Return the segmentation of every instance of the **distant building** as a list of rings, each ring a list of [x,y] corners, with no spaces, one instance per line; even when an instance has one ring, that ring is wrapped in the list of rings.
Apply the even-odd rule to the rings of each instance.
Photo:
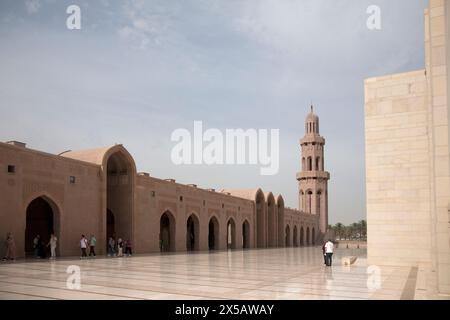
[[[38,234],[47,242],[53,230],[59,239],[59,255],[70,256],[79,254],[78,241],[81,235],[96,235],[99,254],[105,254],[107,241],[111,236],[131,240],[137,253],[192,250],[258,248],[313,245],[320,241],[327,227],[328,214],[327,199],[327,182],[329,175],[324,170],[323,153],[324,139],[319,136],[318,117],[311,112],[307,119],[305,138],[301,142],[303,157],[302,172],[298,174],[301,211],[285,207],[283,197],[257,188],[250,190],[224,190],[202,189],[194,185],[182,185],[171,179],[158,179],[146,173],[138,173],[133,158],[122,145],[79,151],[69,151],[56,155],[29,149],[24,143],[16,142],[0,143],[0,234],[14,233],[19,257],[33,252],[33,239]]]

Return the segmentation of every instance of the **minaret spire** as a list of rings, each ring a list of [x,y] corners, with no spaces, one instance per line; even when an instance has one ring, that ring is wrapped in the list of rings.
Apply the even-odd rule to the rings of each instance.
[[[328,224],[328,187],[329,173],[325,170],[324,153],[325,139],[319,134],[319,117],[314,113],[313,104],[310,104],[311,112],[307,116],[305,120],[305,136],[300,140],[300,144],[302,156],[301,163],[301,170],[297,175],[299,191],[299,210],[314,215],[318,215],[319,226],[322,236],[327,232]]]

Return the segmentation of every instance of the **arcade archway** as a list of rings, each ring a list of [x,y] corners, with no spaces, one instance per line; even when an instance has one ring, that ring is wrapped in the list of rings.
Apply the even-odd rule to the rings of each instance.
[[[34,248],[33,241],[36,236],[39,235],[42,242],[45,246],[49,241],[51,235],[54,231],[59,240],[59,213],[55,204],[49,199],[45,197],[39,197],[30,202],[31,203],[27,206],[26,213],[25,242],[25,251],[26,255],[34,255]],[[59,249],[58,245],[57,249]]]
[[[250,248],[250,226],[247,220],[246,219],[242,225],[242,245],[243,249]]]
[[[186,245],[187,251],[195,251],[199,249],[199,221],[196,215],[195,214],[191,214],[187,220],[186,241]]]
[[[172,214],[168,210],[160,217],[160,248],[161,252],[175,251],[175,220]]]
[[[215,250],[219,248],[219,223],[216,217],[212,217],[209,222],[208,231],[208,248],[211,250]]]
[[[228,221],[227,226],[227,248],[230,249],[235,249],[236,247],[236,234],[235,230],[236,228],[234,220],[231,217]]]

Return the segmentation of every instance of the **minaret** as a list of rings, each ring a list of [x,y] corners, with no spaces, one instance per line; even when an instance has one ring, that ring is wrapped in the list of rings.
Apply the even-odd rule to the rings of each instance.
[[[322,235],[327,232],[328,224],[328,195],[327,188],[329,177],[329,173],[324,170],[324,151],[325,139],[319,135],[319,120],[318,116],[314,114],[313,107],[311,105],[311,112],[306,116],[305,131],[305,136],[300,141],[302,158],[301,163],[301,172],[297,173],[297,178],[299,186],[299,210],[307,213],[319,215],[319,223],[320,231]]]

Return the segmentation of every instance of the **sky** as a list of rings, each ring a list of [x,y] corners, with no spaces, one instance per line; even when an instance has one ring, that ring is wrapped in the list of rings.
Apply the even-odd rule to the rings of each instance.
[[[320,133],[325,139],[325,169],[330,172],[329,191],[329,222],[349,224],[365,218],[364,107],[364,78],[424,68],[423,11],[427,4],[426,0],[177,0],[120,1],[0,0],[0,141],[19,140],[27,143],[27,147],[52,153],[123,144],[134,158],[138,169],[159,178],[173,178],[182,183],[196,183],[200,188],[231,189],[260,188],[283,196],[288,207],[298,207],[296,172],[300,170],[300,139],[304,134],[304,122],[312,101],[316,113],[320,118]],[[265,176],[260,174],[260,165],[174,165],[171,160],[171,151],[175,144],[171,139],[172,132],[180,127],[192,131],[195,120],[203,122],[204,128],[231,129],[280,129],[280,168],[277,175]],[[81,30],[71,30],[66,27],[68,5],[78,5],[81,11]],[[371,4],[381,8],[381,30],[368,30],[366,23],[369,16],[366,11]]]

